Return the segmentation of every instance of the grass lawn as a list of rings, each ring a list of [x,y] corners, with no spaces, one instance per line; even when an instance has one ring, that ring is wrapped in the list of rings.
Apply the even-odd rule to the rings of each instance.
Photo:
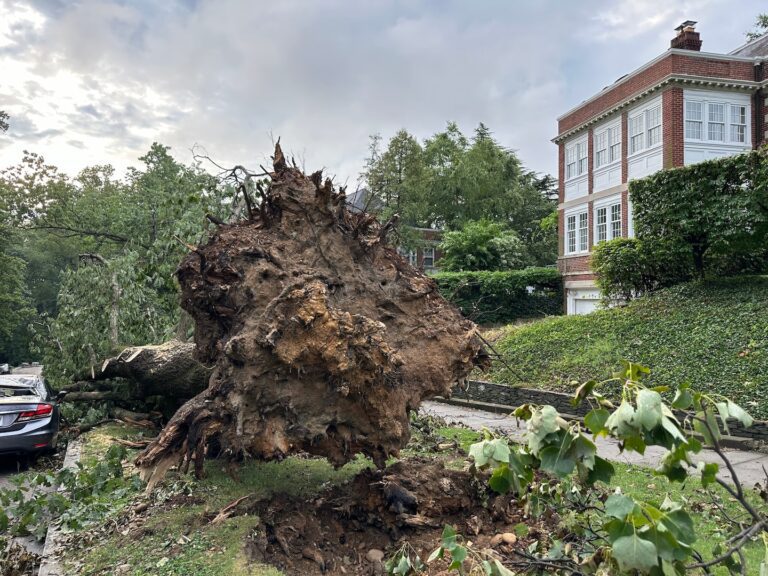
[[[651,367],[653,383],[674,387],[686,381],[699,390],[720,393],[730,397],[760,419],[768,419],[768,404],[762,400],[768,393],[768,276],[752,276],[681,285],[635,301],[627,306],[598,311],[584,316],[558,317],[504,330],[495,347],[513,370],[498,361],[486,377],[496,382],[571,392],[578,384],[590,379],[602,380],[608,378],[624,358]]]
[[[292,457],[280,462],[251,462],[230,468],[217,461],[208,461],[204,480],[196,481],[188,476],[174,476],[164,482],[154,495],[148,519],[135,530],[128,524],[110,533],[107,537],[73,552],[67,557],[69,573],[81,575],[110,574],[138,576],[194,575],[279,576],[280,572],[271,567],[249,564],[241,544],[259,522],[255,516],[235,516],[217,525],[211,525],[208,519],[229,502],[249,494],[266,496],[281,493],[299,496],[315,494],[330,483],[343,483],[371,463],[361,458],[336,471],[323,459]],[[615,464],[617,473],[607,490],[619,489],[628,495],[660,504],[666,496],[685,503],[685,508],[693,515],[699,537],[698,548],[709,557],[712,546],[726,539],[730,533],[726,515],[736,519],[742,516],[737,504],[719,487],[704,491],[695,480],[685,484],[673,484],[643,468]],[[464,428],[446,427],[437,423],[424,432],[414,429],[414,438],[406,453],[444,457],[428,448],[436,443],[455,442],[465,451],[481,437],[480,433]],[[117,427],[95,431],[87,435],[86,452],[93,456],[110,435],[135,438],[136,430]],[[764,552],[762,544],[753,543],[747,548],[748,574],[757,574]],[[450,451],[448,465],[460,465],[465,459]],[[753,499],[756,505],[765,507],[755,492]]]

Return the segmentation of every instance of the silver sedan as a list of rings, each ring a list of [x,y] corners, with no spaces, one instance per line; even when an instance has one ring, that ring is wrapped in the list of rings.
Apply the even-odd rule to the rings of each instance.
[[[55,397],[50,389],[39,375],[0,375],[0,453],[31,454],[49,451],[55,448],[59,430],[60,419],[59,402],[63,395]]]

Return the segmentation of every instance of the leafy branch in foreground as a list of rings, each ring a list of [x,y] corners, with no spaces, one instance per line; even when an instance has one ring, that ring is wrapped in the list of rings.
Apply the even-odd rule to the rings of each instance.
[[[122,462],[126,456],[126,449],[116,443],[108,449],[103,459],[91,464],[78,463],[75,469],[66,468],[54,473],[41,473],[15,478],[13,487],[0,489],[0,533],[8,532],[12,535],[33,535],[39,539],[44,538],[49,524],[56,523],[67,531],[79,530],[102,520],[117,509],[121,501],[141,488],[141,483],[137,475],[126,477],[123,472]]]
[[[721,395],[701,393],[681,384],[669,405],[661,395],[669,390],[666,386],[648,387],[642,382],[650,371],[641,365],[626,363],[622,371],[606,382],[589,381],[577,389],[573,404],[588,401],[592,408],[583,421],[565,421],[552,406],[522,405],[513,414],[527,423],[524,445],[512,445],[504,438],[495,438],[488,432],[483,440],[471,446],[469,454],[478,470],[490,472],[489,487],[498,494],[515,493],[528,514],[557,513],[563,533],[552,534],[547,545],[511,550],[504,555],[492,550],[477,551],[462,547],[453,527],[446,527],[442,543],[428,563],[450,552],[451,569],[463,574],[503,575],[517,573],[590,574],[633,574],[655,576],[680,576],[689,571],[708,574],[718,565],[735,574],[748,574],[742,548],[759,535],[768,533],[768,517],[752,504],[721,444],[722,432],[728,433],[728,420],[736,420],[749,427],[753,420],[743,408]],[[609,493],[595,485],[599,482],[610,487],[615,466],[598,455],[594,440],[602,435],[619,441],[619,448],[643,454],[650,445],[666,449],[654,473],[676,483],[697,477],[705,490],[716,484],[722,487],[747,514],[748,522],[737,523],[733,535],[706,554],[698,547],[695,523],[683,503],[661,495],[659,501],[636,500],[617,489]],[[621,400],[618,407],[599,392],[602,385],[618,382],[621,386]],[[719,464],[696,459],[705,445],[718,455],[728,475],[723,477]],[[395,574],[417,573],[416,563],[402,564],[412,571],[389,572]],[[768,563],[762,563],[761,574],[768,573]]]

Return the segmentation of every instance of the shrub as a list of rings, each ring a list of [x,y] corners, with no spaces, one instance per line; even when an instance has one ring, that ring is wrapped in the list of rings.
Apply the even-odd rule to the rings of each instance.
[[[558,271],[552,268],[538,268],[532,267],[521,270],[502,272],[479,271],[475,272],[441,272],[434,276],[442,295],[458,307],[464,315],[480,323],[512,322],[519,319],[561,314],[563,310],[562,280]]]
[[[485,220],[467,222],[461,230],[450,231],[445,233],[440,248],[444,252],[439,264],[445,271],[511,270],[523,268],[530,260],[526,247],[516,232],[505,229],[502,225]]]
[[[693,277],[694,271],[691,255],[684,245],[668,240],[641,240],[629,238],[620,238],[601,243],[594,248],[591,262],[592,268],[597,276],[597,283],[604,297],[609,300],[618,298],[629,300],[634,297],[689,280]]]

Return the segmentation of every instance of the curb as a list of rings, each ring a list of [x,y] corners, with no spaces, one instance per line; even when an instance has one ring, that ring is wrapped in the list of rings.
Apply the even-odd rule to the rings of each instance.
[[[54,525],[49,525],[46,536],[38,572],[38,576],[65,576],[63,569],[54,555],[59,546],[59,539],[61,532],[58,526]],[[82,448],[82,442],[79,438],[69,442],[61,469],[74,469],[80,459]]]
[[[516,407],[506,405],[470,400],[454,398],[435,397],[431,399],[441,403],[489,412],[510,415]],[[757,451],[765,453],[767,448],[760,446],[760,443],[753,439],[740,437],[723,435],[720,439],[720,444],[725,447],[748,452]],[[570,414],[560,413],[560,416],[567,420],[576,420],[583,421],[582,417]],[[700,437],[697,433],[694,436]]]

